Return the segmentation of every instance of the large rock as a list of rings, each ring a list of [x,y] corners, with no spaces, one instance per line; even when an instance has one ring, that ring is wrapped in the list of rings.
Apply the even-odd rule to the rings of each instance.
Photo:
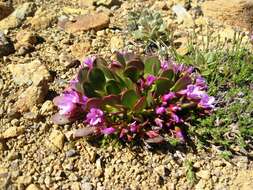
[[[28,2],[30,3],[25,3],[19,6],[14,12],[4,19],[0,21],[0,30],[11,29],[15,28],[20,26],[25,19],[29,16],[32,16],[34,13],[36,8],[34,3]]]
[[[10,14],[11,14],[12,10],[13,12],[13,7],[9,6],[6,4],[2,2],[0,2],[0,20],[6,17]]]
[[[21,126],[23,127],[10,127],[7,129],[1,134],[0,135],[0,140],[2,136],[3,139],[6,139],[16,137],[24,133],[25,131],[25,127]]]
[[[12,64],[8,65],[8,69],[9,69],[13,76],[13,79],[15,83],[20,85],[27,84],[38,84],[42,81],[44,80],[48,81],[50,78],[50,74],[46,66],[39,61],[39,60],[35,60],[31,62],[26,64]]]
[[[4,56],[6,56],[10,54],[15,52],[14,46],[12,42],[11,43],[10,39],[5,36],[1,31],[0,33],[0,58]]]
[[[55,23],[56,19],[56,13],[50,10],[45,10],[41,8],[42,9],[37,10],[35,14],[31,19],[29,22],[30,25],[31,23],[31,27],[36,30],[45,29],[51,26]]]
[[[17,102],[15,102],[14,107],[14,111],[20,112],[21,113],[26,112],[33,109],[33,107],[39,104],[44,102],[44,98],[45,98],[48,92],[48,85],[46,81],[43,81],[36,85],[33,85],[27,88],[18,98]]]
[[[220,22],[223,23],[251,31],[252,30],[253,22],[253,1],[251,0],[213,0],[211,1],[207,1],[202,4],[202,8],[204,15],[205,16]]]
[[[58,25],[63,28],[66,32],[73,33],[84,31],[87,31],[93,29],[96,31],[103,29],[108,27],[109,25],[110,20],[108,15],[104,13],[96,13],[92,14],[88,14],[79,16],[74,18],[74,21],[72,21],[64,20],[59,22]]]

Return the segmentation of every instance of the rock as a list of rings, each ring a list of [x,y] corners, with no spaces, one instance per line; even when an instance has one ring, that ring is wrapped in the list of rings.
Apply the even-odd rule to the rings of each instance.
[[[15,52],[14,46],[13,44],[8,37],[6,37],[1,31],[0,34],[0,58],[4,56],[6,56],[10,54]]]
[[[76,155],[77,153],[74,149],[70,149],[70,150],[66,152],[66,157],[72,157]]]
[[[197,171],[196,175],[201,178],[206,180],[210,179],[210,171],[206,170],[202,170],[198,172]]]
[[[30,176],[19,176],[16,181],[17,184],[18,182],[19,186],[21,184],[25,186],[29,185],[29,183],[30,185],[32,181],[32,177]]]
[[[253,22],[253,1],[249,0],[230,0],[228,4],[228,0],[214,0],[212,1],[205,1],[202,5],[202,10],[205,16],[220,22],[223,23],[251,31],[252,30]]]
[[[10,127],[3,132],[2,135],[0,135],[1,136],[5,139],[16,137],[24,133],[25,132],[25,128],[24,126],[18,127],[14,126],[16,127]]]
[[[46,101],[45,101],[41,107],[40,112],[42,115],[47,115],[51,114],[52,110],[53,112],[54,105],[52,101],[48,100]]]
[[[124,46],[124,42],[122,38],[123,37],[113,36],[110,41],[110,45],[111,51],[113,54],[116,50],[117,51],[121,50]]]
[[[174,41],[174,44],[178,47],[176,51],[177,51],[177,53],[181,55],[185,55],[187,54],[189,50],[188,49],[188,38],[186,37],[181,37],[177,39]]]
[[[35,47],[34,47],[37,43],[37,34],[33,32],[24,30],[23,30],[19,32],[18,32],[16,36],[17,43],[15,44],[15,48],[18,52],[19,55],[23,55],[30,52],[34,51]]]
[[[12,9],[14,8],[10,6],[5,3],[1,2],[0,3],[0,20],[6,17],[10,14],[11,14],[14,9]]]
[[[25,189],[28,190],[40,190],[40,189],[37,185],[33,184],[31,184]]]
[[[64,145],[64,141],[65,137],[63,133],[61,131],[57,130],[53,130],[50,135],[49,139],[52,144],[56,147],[61,150],[62,149]]]
[[[104,13],[101,12],[101,13],[88,14],[79,16],[72,19],[75,21],[63,20],[58,22],[58,25],[63,28],[66,32],[73,33],[84,31],[87,31],[93,29],[96,31],[103,29],[108,27],[109,25],[110,20],[108,15]]]
[[[80,186],[79,182],[74,182],[73,184],[72,182],[71,189],[74,190],[80,190]]]
[[[64,66],[64,68],[69,68],[80,65],[80,61],[76,59],[67,53],[65,52],[64,52],[60,54],[59,57],[60,64]]]
[[[34,16],[34,17],[31,18],[28,23],[30,24],[32,29],[37,30],[45,29],[52,26],[56,21],[56,16],[55,12],[54,12],[50,10],[45,10],[42,8],[41,8],[37,10]]]
[[[13,76],[13,79],[15,83],[20,85],[27,84],[34,84],[34,85],[38,84],[42,81],[48,81],[50,78],[50,74],[46,66],[39,61],[39,60],[35,60],[31,62],[26,64],[12,64],[8,65],[8,69],[9,69]]]
[[[88,182],[85,182],[81,184],[81,189],[84,190],[93,190],[93,185],[92,184]]]
[[[89,51],[91,47],[91,45],[89,41],[85,41],[85,42],[76,43],[74,44],[70,47],[71,51],[71,53],[74,57],[78,59],[82,62],[83,60],[87,55],[87,54]]]
[[[175,5],[172,7],[172,11],[176,14],[178,22],[181,23],[183,23],[184,26],[189,27],[190,27],[194,26],[194,22],[191,15],[190,15],[182,5]]]
[[[14,12],[4,19],[0,21],[0,30],[13,29],[20,26],[25,19],[29,16],[32,16],[36,9],[36,8],[35,4],[31,2],[28,2],[23,4],[19,6],[18,6]]]
[[[87,14],[90,12],[86,9],[78,8],[64,7],[63,8],[63,12],[68,15],[74,14],[79,15]]]
[[[46,95],[47,95],[48,89],[48,85],[46,81],[42,81],[41,83],[37,85],[33,85],[29,87],[19,96],[17,101],[14,105],[14,110],[17,111],[21,113],[26,112],[33,109],[33,107],[43,102]]]
[[[120,4],[119,3],[119,1],[117,0],[96,0],[96,5],[100,6],[101,5],[109,7],[116,5]]]

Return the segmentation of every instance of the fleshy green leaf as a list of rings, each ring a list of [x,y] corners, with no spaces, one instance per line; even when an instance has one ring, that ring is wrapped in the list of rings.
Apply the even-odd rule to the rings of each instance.
[[[136,58],[134,59],[133,59],[128,62],[127,61],[127,66],[131,67],[130,66],[136,67],[139,71],[143,71],[144,69],[144,64],[141,59],[137,58]]]
[[[83,86],[82,86],[84,93],[87,97],[98,97],[99,95],[99,94],[95,92],[95,90],[92,85],[88,82],[83,83]]]
[[[161,77],[164,77],[168,79],[169,80],[174,81],[174,79],[175,75],[173,70],[171,69],[167,70],[166,70],[161,73]]]
[[[128,90],[126,91],[122,94],[121,101],[124,106],[128,108],[133,109],[136,102],[137,102],[138,98],[138,97],[135,91],[133,90]]]
[[[120,104],[121,103],[120,99],[120,95],[111,95],[103,97],[103,101],[105,105],[113,105]]]
[[[191,77],[187,74],[188,75],[185,75],[179,79],[177,81],[173,87],[172,86],[171,91],[177,92],[181,90],[186,88],[188,85],[192,83],[192,81]]]
[[[147,101],[146,102],[146,97],[141,97],[136,103],[134,106],[134,111],[140,111],[145,108]]]
[[[106,92],[109,94],[120,94],[121,90],[120,86],[118,82],[114,80],[109,80],[106,84],[105,89],[106,87]]]
[[[147,74],[151,74],[156,76],[158,73],[160,69],[161,65],[160,60],[159,61],[158,57],[151,57],[147,58],[144,62],[145,66],[144,73]]]
[[[99,98],[89,98],[86,103],[86,110],[88,110],[92,108],[99,108],[103,106],[103,100]]]
[[[126,64],[123,54],[119,52],[116,52],[116,57],[118,62],[124,67],[126,66]]]
[[[104,74],[102,70],[98,68],[93,68],[93,69],[89,71],[88,76],[89,80],[91,84],[94,89],[103,89],[106,82],[106,80]]]
[[[168,80],[167,78],[161,77],[157,79],[155,83],[155,87],[156,87],[155,91],[157,95],[161,95],[164,94],[169,91],[169,90],[173,84],[172,81]]]
[[[88,68],[86,67],[87,68],[83,68],[79,70],[77,77],[78,81],[83,82],[83,81],[87,81],[88,77]]]
[[[128,66],[124,72],[124,75],[129,78],[134,82],[137,82],[140,76],[140,72],[139,72],[137,67],[133,66],[129,66],[129,68]]]

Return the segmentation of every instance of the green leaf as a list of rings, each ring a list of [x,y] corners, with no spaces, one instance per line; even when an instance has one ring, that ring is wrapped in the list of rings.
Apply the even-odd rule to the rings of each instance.
[[[126,68],[124,72],[124,75],[129,78],[134,82],[137,82],[140,76],[140,73],[137,67],[133,66],[130,66]]]
[[[116,52],[116,57],[118,62],[124,67],[126,66],[126,64],[123,54],[119,52]]]
[[[83,83],[83,86],[82,86],[84,93],[87,97],[99,97],[99,94],[95,92],[95,90],[92,85],[88,82]]]
[[[185,75],[179,79],[177,81],[173,87],[172,86],[171,91],[177,92],[181,90],[186,88],[188,85],[192,83],[192,81],[191,77],[187,74],[188,75]]]
[[[158,57],[151,57],[147,58],[144,62],[145,65],[144,74],[151,74],[157,76],[158,73],[160,69],[161,65],[160,61]]]
[[[127,66],[130,67],[131,66],[136,67],[139,71],[143,71],[144,69],[144,64],[141,59],[137,58],[133,59],[128,62],[127,61]]]
[[[106,92],[109,94],[120,94],[121,90],[120,86],[118,82],[114,80],[109,80],[106,84],[105,89],[106,87]]]
[[[165,77],[166,78],[169,80],[174,81],[174,79],[175,75],[173,70],[171,69],[167,69],[169,70],[166,70],[161,73],[161,77]]]
[[[118,95],[110,95],[103,97],[103,101],[105,105],[113,105],[111,106],[116,105],[121,103],[120,98],[122,96]]]
[[[146,97],[141,97],[136,103],[134,106],[134,111],[138,111],[136,112],[140,111],[145,108],[146,104],[147,104]]]
[[[103,105],[103,100],[99,98],[89,98],[86,103],[86,110],[88,110],[92,108],[101,108]]]
[[[88,77],[88,68],[83,68],[79,70],[77,77],[78,81],[83,82],[83,81],[87,81]]]
[[[98,68],[93,68],[93,69],[89,71],[88,76],[89,80],[91,84],[94,89],[101,89],[99,90],[103,89],[106,82],[106,80],[104,74],[102,70]]]
[[[157,79],[155,83],[155,87],[156,87],[155,91],[157,95],[161,95],[166,93],[167,92],[168,92],[172,85],[173,84],[172,81],[171,81],[166,78],[161,77]]]
[[[124,106],[128,108],[133,109],[136,102],[137,102],[138,98],[138,97],[135,91],[133,90],[128,90],[126,91],[122,94],[121,101]]]

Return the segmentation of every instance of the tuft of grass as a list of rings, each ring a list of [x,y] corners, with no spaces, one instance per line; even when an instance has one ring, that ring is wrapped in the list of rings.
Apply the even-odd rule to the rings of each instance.
[[[184,164],[186,169],[186,177],[188,182],[192,185],[196,182],[196,175],[194,170],[193,163],[191,160],[185,160]]]

